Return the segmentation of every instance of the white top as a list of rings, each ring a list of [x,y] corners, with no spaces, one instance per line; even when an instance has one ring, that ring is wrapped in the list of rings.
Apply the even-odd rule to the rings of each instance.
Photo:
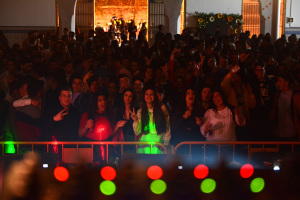
[[[238,122],[237,117],[236,115],[235,118],[235,122],[233,119],[232,113],[230,109],[226,106],[223,110],[219,111],[215,111],[212,109],[207,110],[204,116],[206,120],[204,124],[200,127],[200,130],[204,137],[206,137],[207,141],[236,141],[236,136],[235,132],[236,122]],[[209,132],[205,132],[205,126],[209,124],[213,125],[212,126],[212,134],[209,134]],[[243,124],[237,124],[240,126],[245,125]],[[244,122],[245,123],[245,119]]]

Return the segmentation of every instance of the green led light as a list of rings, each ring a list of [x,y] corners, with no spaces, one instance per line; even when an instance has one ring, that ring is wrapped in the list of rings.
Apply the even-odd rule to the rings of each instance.
[[[262,191],[265,185],[264,179],[262,178],[257,178],[253,179],[250,185],[250,188],[253,193],[258,193]]]
[[[211,193],[215,190],[216,186],[216,184],[215,180],[208,178],[204,180],[203,180],[200,186],[202,192],[205,193]]]
[[[166,191],[167,187],[166,183],[162,180],[158,179],[159,180],[155,180],[151,183],[150,188],[150,190],[155,194],[162,194]]]
[[[6,145],[5,146],[5,153],[14,154],[15,153],[15,149],[13,143],[10,141],[5,142]]]
[[[106,180],[102,182],[101,181],[100,187],[100,191],[105,195],[113,195],[116,191],[116,187],[114,183],[114,182]]]

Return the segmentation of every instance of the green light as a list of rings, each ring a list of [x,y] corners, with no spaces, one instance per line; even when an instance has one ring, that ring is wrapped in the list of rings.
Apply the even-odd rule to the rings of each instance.
[[[262,178],[257,178],[253,179],[250,185],[250,188],[253,193],[258,193],[262,191],[265,185],[264,179]]]
[[[9,141],[8,141],[4,144],[6,144],[5,149],[5,153],[14,154],[15,153],[15,149],[13,143]]]
[[[106,180],[102,182],[101,181],[100,187],[100,191],[105,195],[113,195],[116,191],[116,187],[114,183],[114,182]]]
[[[156,127],[154,123],[150,122],[149,123],[149,124],[145,126],[144,131],[147,132],[147,131],[151,132],[155,132],[156,131]]]
[[[200,186],[202,192],[205,193],[211,193],[215,190],[216,186],[216,184],[215,180],[208,178],[204,180],[203,180]]]
[[[159,180],[155,180],[151,183],[150,188],[150,190],[155,194],[161,194],[165,192],[167,188],[167,187],[166,183],[162,180],[158,179]]]

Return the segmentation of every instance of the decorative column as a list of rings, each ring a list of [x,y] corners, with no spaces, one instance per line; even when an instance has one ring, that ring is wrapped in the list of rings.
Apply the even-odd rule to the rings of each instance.
[[[243,13],[242,11],[243,19],[243,23],[244,21],[243,27],[243,31],[250,31],[250,37],[254,34],[258,35],[257,36],[261,33],[260,26],[260,4],[259,0],[243,0]]]
[[[182,3],[183,0],[164,0],[165,10],[165,14],[168,18],[168,24],[169,30],[166,31],[169,32],[173,35],[177,34],[177,27],[178,17],[179,19]]]
[[[279,33],[279,6],[280,8],[279,0],[273,0],[272,15],[272,20],[271,31],[271,35],[272,43],[274,43],[277,39],[279,36],[280,38]]]
[[[75,12],[77,0],[57,0],[58,7],[59,13],[59,20],[60,18],[59,25],[59,36],[60,38],[63,34],[63,30],[64,28],[68,28],[69,31],[71,31],[75,32]]]

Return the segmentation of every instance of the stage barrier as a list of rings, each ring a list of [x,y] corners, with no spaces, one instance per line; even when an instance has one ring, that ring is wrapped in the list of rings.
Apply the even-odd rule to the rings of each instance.
[[[0,144],[2,147],[2,155],[6,154],[5,153],[5,145],[12,145],[16,146],[16,153],[18,156],[20,152],[20,148],[31,149],[31,151],[36,151],[34,150],[38,145],[38,147],[42,146],[46,146],[46,153],[58,151],[55,153],[61,154],[62,162],[67,161],[74,161],[74,159],[69,159],[66,155],[74,155],[76,152],[76,156],[77,163],[80,162],[80,155],[89,156],[85,158],[93,163],[93,150],[95,145],[100,146],[105,146],[105,154],[106,163],[110,162],[109,161],[109,146],[121,146],[120,153],[122,156],[124,152],[124,146],[128,146],[135,145],[136,153],[139,145],[145,146],[149,146],[151,151],[154,146],[161,148],[164,154],[168,154],[168,150],[166,146],[160,143],[156,142],[116,142],[118,141],[113,142],[109,141],[81,142],[63,142],[57,141],[51,142],[29,142],[31,141],[21,142],[8,141],[4,142],[0,142]],[[85,146],[82,149],[81,146]]]
[[[220,149],[224,148],[231,149],[232,155],[232,161],[235,161],[236,155],[240,151],[246,151],[247,155],[248,162],[250,163],[251,161],[251,155],[255,153],[263,152],[268,153],[276,153],[283,152],[281,153],[295,152],[296,148],[298,153],[300,149],[300,142],[288,142],[266,141],[260,142],[254,141],[232,142],[219,142],[197,141],[186,141],[178,144],[174,147],[173,151],[176,155],[177,154],[180,147],[183,147],[188,145],[188,153],[190,157],[193,153],[192,146],[200,146],[202,149],[203,158],[203,162],[205,163],[207,158],[207,152],[209,148],[210,147],[214,147],[212,148],[217,149],[217,153],[218,161],[220,161],[221,157],[222,150]]]
[[[2,147],[2,155],[5,155],[5,145],[13,145],[16,149],[16,154],[19,155],[21,149],[25,148],[27,150],[35,151],[35,148],[42,147],[46,148],[47,153],[55,151],[55,149],[59,150],[58,154],[61,154],[62,161],[73,162],[79,162],[79,159],[84,156],[87,161],[93,163],[94,147],[96,145],[105,147],[105,160],[107,164],[109,161],[109,146],[121,147],[119,149],[121,156],[124,154],[124,146],[135,146],[135,152],[136,154],[139,145],[146,146],[144,145],[149,145],[151,149],[156,146],[162,149],[163,154],[182,154],[179,149],[181,148],[185,149],[184,154],[191,156],[195,155],[195,151],[201,151],[196,153],[198,157],[202,157],[201,162],[206,163],[209,154],[212,151],[216,152],[218,160],[220,160],[224,151],[230,152],[232,161],[236,161],[236,156],[242,151],[247,154],[246,156],[249,163],[251,162],[251,154],[262,152],[274,153],[282,152],[300,152],[300,142],[251,142],[247,141],[243,142],[228,142],[188,141],[179,143],[175,146],[169,147],[157,142],[123,142],[113,141],[77,142],[61,142],[57,141],[53,142],[31,142],[29,141],[25,142],[1,141],[0,144]],[[71,154],[73,158],[70,158]]]

